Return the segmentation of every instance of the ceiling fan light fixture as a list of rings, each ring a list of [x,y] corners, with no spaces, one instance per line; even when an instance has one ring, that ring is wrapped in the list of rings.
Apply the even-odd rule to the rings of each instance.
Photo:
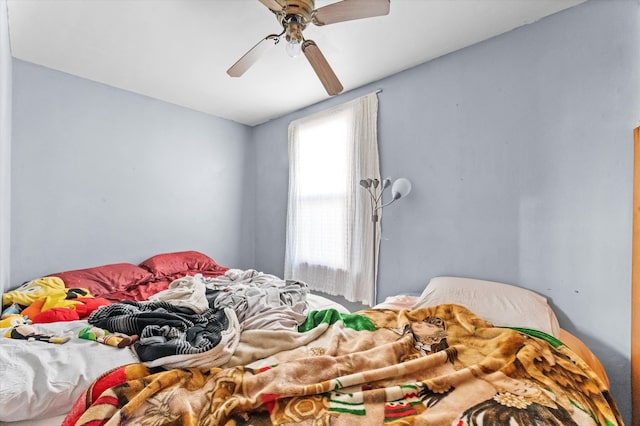
[[[303,40],[302,31],[305,27],[299,23],[299,17],[295,15],[291,15],[287,17],[285,30],[286,34],[285,37],[287,41],[285,48],[286,53],[293,58],[300,56],[302,52],[302,42]]]
[[[288,56],[292,58],[296,58],[300,56],[302,53],[302,45],[299,41],[292,39],[287,42],[285,46],[285,50]]]

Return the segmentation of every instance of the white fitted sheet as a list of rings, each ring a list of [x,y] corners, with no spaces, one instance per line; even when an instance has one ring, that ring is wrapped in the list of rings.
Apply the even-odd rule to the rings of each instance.
[[[39,333],[51,333],[55,334],[74,333],[72,339],[62,345],[36,341],[31,342],[3,337],[7,329],[0,329],[0,393],[0,422],[8,422],[61,415],[69,411],[73,403],[92,382],[103,373],[115,367],[137,361],[137,358],[129,348],[120,349],[77,337],[78,331],[88,325],[86,320],[33,325]]]

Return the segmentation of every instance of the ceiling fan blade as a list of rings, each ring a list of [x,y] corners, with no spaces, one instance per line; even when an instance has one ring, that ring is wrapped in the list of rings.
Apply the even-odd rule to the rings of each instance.
[[[319,8],[314,12],[313,23],[319,26],[352,20],[386,15],[390,12],[390,0],[343,0]]]
[[[227,70],[227,74],[233,77],[240,77],[267,51],[273,46],[278,43],[280,39],[278,35],[273,34],[264,38],[243,55],[238,61]]]
[[[343,87],[322,53],[313,40],[305,40],[302,45],[302,49],[306,57],[329,95],[332,96],[339,94],[343,89]]]
[[[282,5],[276,0],[259,0],[262,4],[271,10],[275,12],[278,12],[283,10]]]

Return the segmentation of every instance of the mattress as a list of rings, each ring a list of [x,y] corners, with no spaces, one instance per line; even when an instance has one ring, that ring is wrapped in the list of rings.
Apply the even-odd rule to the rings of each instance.
[[[510,416],[513,405],[546,411],[550,405],[558,405],[547,414],[590,426],[594,420],[610,424],[622,424],[614,402],[610,399],[608,378],[602,364],[583,342],[560,326],[545,298],[530,291],[510,285],[456,277],[434,277],[421,293],[392,296],[374,308],[352,313],[338,303],[318,294],[306,293],[304,315],[295,314],[296,322],[291,328],[291,312],[276,309],[267,316],[246,308],[247,297],[255,297],[254,288],[244,286],[249,282],[269,288],[273,277],[249,271],[225,270],[224,274],[210,279],[208,289],[225,292],[230,281],[240,285],[244,297],[220,298],[242,324],[254,324],[238,332],[229,357],[212,368],[179,368],[158,372],[151,363],[140,364],[140,355],[129,347],[119,348],[78,338],[79,331],[91,324],[86,319],[33,325],[38,333],[70,338],[63,344],[0,338],[0,370],[4,379],[0,383],[0,425],[60,425],[66,417],[80,423],[102,422],[103,409],[94,409],[92,401],[102,396],[95,389],[113,392],[112,416],[152,413],[135,419],[145,424],[167,419],[153,410],[159,400],[141,398],[116,384],[125,379],[127,389],[144,389],[153,374],[161,374],[168,388],[156,389],[159,397],[172,399],[176,393],[185,397],[170,415],[193,416],[193,409],[213,423],[228,411],[206,395],[207,389],[227,393],[228,387],[215,382],[232,380],[242,392],[229,394],[224,398],[255,401],[255,407],[236,415],[259,423],[267,421],[265,411],[274,420],[291,423],[290,410],[282,407],[295,401],[310,410],[303,418],[328,421],[339,416],[344,421],[377,422],[411,424],[418,419],[446,418],[461,421],[505,409]],[[555,374],[564,379],[548,381],[542,377]],[[211,401],[210,414],[202,408],[203,401]],[[178,301],[191,307],[194,301],[189,297]],[[515,351],[501,359],[494,354]],[[464,397],[467,387],[476,399]],[[169,384],[177,378],[188,385]],[[166,290],[181,291],[180,284]],[[450,411],[448,401],[458,401]],[[283,327],[272,327],[283,318]],[[269,299],[269,290],[259,296]],[[464,377],[463,371],[475,372]],[[0,329],[1,336],[10,329]]]

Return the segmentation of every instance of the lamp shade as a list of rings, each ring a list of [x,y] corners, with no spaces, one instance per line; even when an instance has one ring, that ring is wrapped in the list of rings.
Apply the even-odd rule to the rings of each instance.
[[[411,191],[412,186],[410,181],[405,178],[399,178],[394,181],[391,189],[393,201],[407,196]]]

